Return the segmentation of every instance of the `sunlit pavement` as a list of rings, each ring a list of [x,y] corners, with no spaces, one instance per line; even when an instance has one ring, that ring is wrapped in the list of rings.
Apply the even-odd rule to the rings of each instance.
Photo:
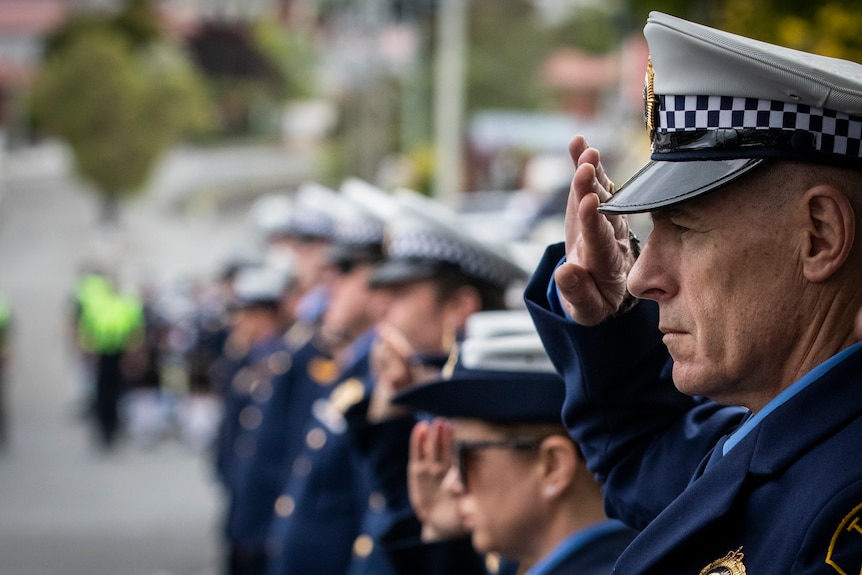
[[[221,504],[207,455],[193,451],[173,436],[146,450],[125,438],[112,452],[101,452],[90,439],[89,428],[78,413],[75,363],[69,349],[66,323],[70,296],[77,267],[93,249],[98,210],[93,198],[64,176],[54,155],[41,158],[30,155],[14,166],[15,157],[5,162],[0,191],[0,288],[13,308],[16,335],[13,361],[6,378],[6,395],[11,441],[0,457],[0,575],[210,575],[219,572],[218,528]],[[200,271],[231,249],[246,234],[239,215],[171,215],[145,200],[133,203],[123,215],[123,232],[112,239],[133,276],[160,277],[196,263]]]

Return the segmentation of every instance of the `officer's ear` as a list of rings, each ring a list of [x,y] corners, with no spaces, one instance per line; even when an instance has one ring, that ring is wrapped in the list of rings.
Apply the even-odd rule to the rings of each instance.
[[[848,197],[835,187],[828,185],[817,185],[806,191],[802,198],[801,206],[804,220],[804,227],[803,231],[806,235],[805,251],[802,255],[802,270],[806,279],[816,283],[826,281],[842,268],[848,259],[855,241],[856,225],[853,207]]]
[[[538,472],[540,476],[541,495],[549,499],[554,498],[566,491],[571,484],[580,463],[575,446],[569,438],[557,434],[546,437],[539,446],[539,463]]]
[[[459,325],[464,325],[468,317],[474,313],[482,310],[482,299],[478,289],[474,286],[466,285],[460,287],[451,294],[447,300],[446,306],[457,319]]]

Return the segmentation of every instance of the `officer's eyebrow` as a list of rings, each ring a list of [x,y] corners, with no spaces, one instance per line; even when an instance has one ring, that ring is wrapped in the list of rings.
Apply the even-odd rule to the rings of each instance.
[[[684,206],[667,206],[669,207],[660,208],[651,212],[652,220],[665,220],[669,219],[674,220],[684,220],[690,222],[696,222],[702,220],[702,213],[696,210],[688,209]]]
[[[687,214],[677,206],[670,206],[657,209],[650,212],[651,217],[655,220],[658,219],[671,219],[681,217],[683,217]]]

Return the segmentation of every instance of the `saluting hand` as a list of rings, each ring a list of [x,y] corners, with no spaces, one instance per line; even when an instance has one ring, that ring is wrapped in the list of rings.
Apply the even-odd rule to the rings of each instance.
[[[375,382],[367,417],[373,423],[382,421],[403,414],[406,410],[398,406],[392,405],[390,400],[399,392],[411,386],[415,378],[409,360],[413,353],[413,349],[400,331],[387,324],[378,325],[377,337],[371,350],[370,359],[370,368]]]
[[[617,311],[627,295],[626,279],[635,259],[631,249],[628,222],[626,216],[606,216],[597,211],[600,203],[610,198],[614,186],[602,167],[598,150],[589,147],[583,136],[577,136],[569,143],[569,152],[576,167],[568,200],[565,222],[566,262],[556,270],[554,278],[560,293],[562,306],[577,323],[588,326],[597,324]]]
[[[452,433],[451,424],[443,418],[435,418],[432,422],[420,421],[414,426],[411,436],[408,469],[408,485],[410,502],[417,517],[422,524],[422,539],[427,542],[451,539],[468,534],[457,510],[456,501],[453,494],[443,488],[444,479],[452,466]]]

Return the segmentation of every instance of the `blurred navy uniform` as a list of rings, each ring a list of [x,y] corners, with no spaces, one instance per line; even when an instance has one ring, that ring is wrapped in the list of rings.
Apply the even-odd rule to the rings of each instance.
[[[562,245],[550,247],[525,295],[548,352],[567,381],[564,417],[572,436],[581,442],[590,467],[606,480],[606,504],[612,514],[644,530],[620,558],[617,573],[858,573],[862,562],[862,472],[856,463],[862,436],[862,404],[859,395],[862,352],[857,342],[792,384],[748,420],[745,410],[678,393],[671,379],[671,361],[658,328],[658,307],[645,300],[623,315],[587,329],[566,318],[550,278],[565,252]],[[645,28],[655,75],[645,89],[654,160],[599,209],[606,213],[632,213],[664,208],[719,187],[756,168],[767,157],[859,166],[862,138],[862,88],[862,67],[856,64],[794,51],[722,32],[653,12]]]
[[[266,386],[253,395],[252,407],[260,418],[260,424],[250,433],[256,447],[253,456],[236,463],[234,475],[236,487],[231,500],[227,528],[229,537],[238,538],[248,541],[265,554],[269,528],[277,506],[277,501],[294,460],[303,445],[303,432],[313,402],[329,393],[336,380],[337,369],[332,358],[312,340],[297,351],[274,357],[270,361],[283,362]]]
[[[323,396],[291,406],[291,410],[306,409],[302,420],[306,424],[297,436],[302,442],[301,449],[288,460],[281,493],[275,502],[273,522],[270,531],[270,573],[344,573],[368,489],[359,469],[354,447],[343,416],[344,410],[365,395],[368,373],[368,353],[374,337],[373,325],[376,320],[364,306],[364,296],[357,291],[368,292],[365,278],[373,265],[382,258],[382,244],[385,220],[394,214],[387,195],[359,181],[346,182],[337,204],[329,204],[335,216],[335,241],[326,255],[334,275],[330,306],[314,335],[313,344],[333,351],[337,360],[338,383]],[[353,275],[365,284],[351,290],[349,280]]]
[[[371,281],[374,287],[392,289],[427,280],[455,289],[466,286],[474,287],[481,296],[482,309],[499,309],[505,307],[507,290],[526,277],[525,272],[509,258],[504,246],[493,248],[458,225],[457,216],[443,206],[404,189],[398,197],[401,214],[387,227],[386,258],[374,272]],[[367,397],[350,410],[348,420],[362,458],[363,474],[369,478],[371,490],[365,499],[361,530],[354,543],[353,555],[348,574],[353,575],[386,573],[393,571],[389,559],[379,543],[384,534],[401,518],[411,513],[407,489],[406,476],[410,431],[415,420],[410,416],[369,423],[366,417]],[[448,350],[440,355],[419,355],[412,360],[432,372],[438,372],[449,358]],[[453,345],[461,336],[460,326],[454,336]],[[366,392],[369,396],[373,390],[369,386]]]
[[[284,277],[280,270],[261,267],[244,269],[237,277],[234,286],[237,308],[235,312],[234,323],[227,345],[236,367],[224,396],[224,414],[218,447],[218,469],[226,489],[228,506],[225,530],[228,547],[227,572],[233,575],[262,573],[265,557],[262,538],[238,525],[236,520],[237,498],[243,496],[242,471],[257,454],[258,448],[255,432],[262,422],[262,412],[258,403],[272,394],[273,378],[287,372],[291,363],[291,357],[284,343],[278,315],[278,307],[284,287]]]
[[[485,422],[491,427],[516,429],[522,436],[530,425],[539,428],[546,434],[550,426],[560,425],[560,432],[564,433],[560,416],[565,394],[564,382],[554,370],[525,311],[509,312],[480,312],[470,317],[465,341],[461,345],[457,363],[443,374],[442,379],[409,389],[394,398],[393,402],[435,416]],[[578,500],[579,506],[560,503],[560,511],[573,516],[582,515],[578,527],[561,537],[550,553],[535,560],[526,573],[530,575],[606,575],[611,573],[617,558],[637,533],[618,521],[586,516],[590,501]],[[415,524],[411,536],[408,523],[403,523],[386,536],[387,549],[399,573],[414,575],[441,575],[452,572],[486,574],[498,561],[483,561],[472,548],[469,537],[426,543],[419,539],[420,528]],[[590,496],[601,502],[600,488],[596,484]],[[515,573],[516,558],[509,558],[508,570]],[[516,530],[521,527],[516,525],[507,528]],[[581,473],[591,473],[583,467]]]

